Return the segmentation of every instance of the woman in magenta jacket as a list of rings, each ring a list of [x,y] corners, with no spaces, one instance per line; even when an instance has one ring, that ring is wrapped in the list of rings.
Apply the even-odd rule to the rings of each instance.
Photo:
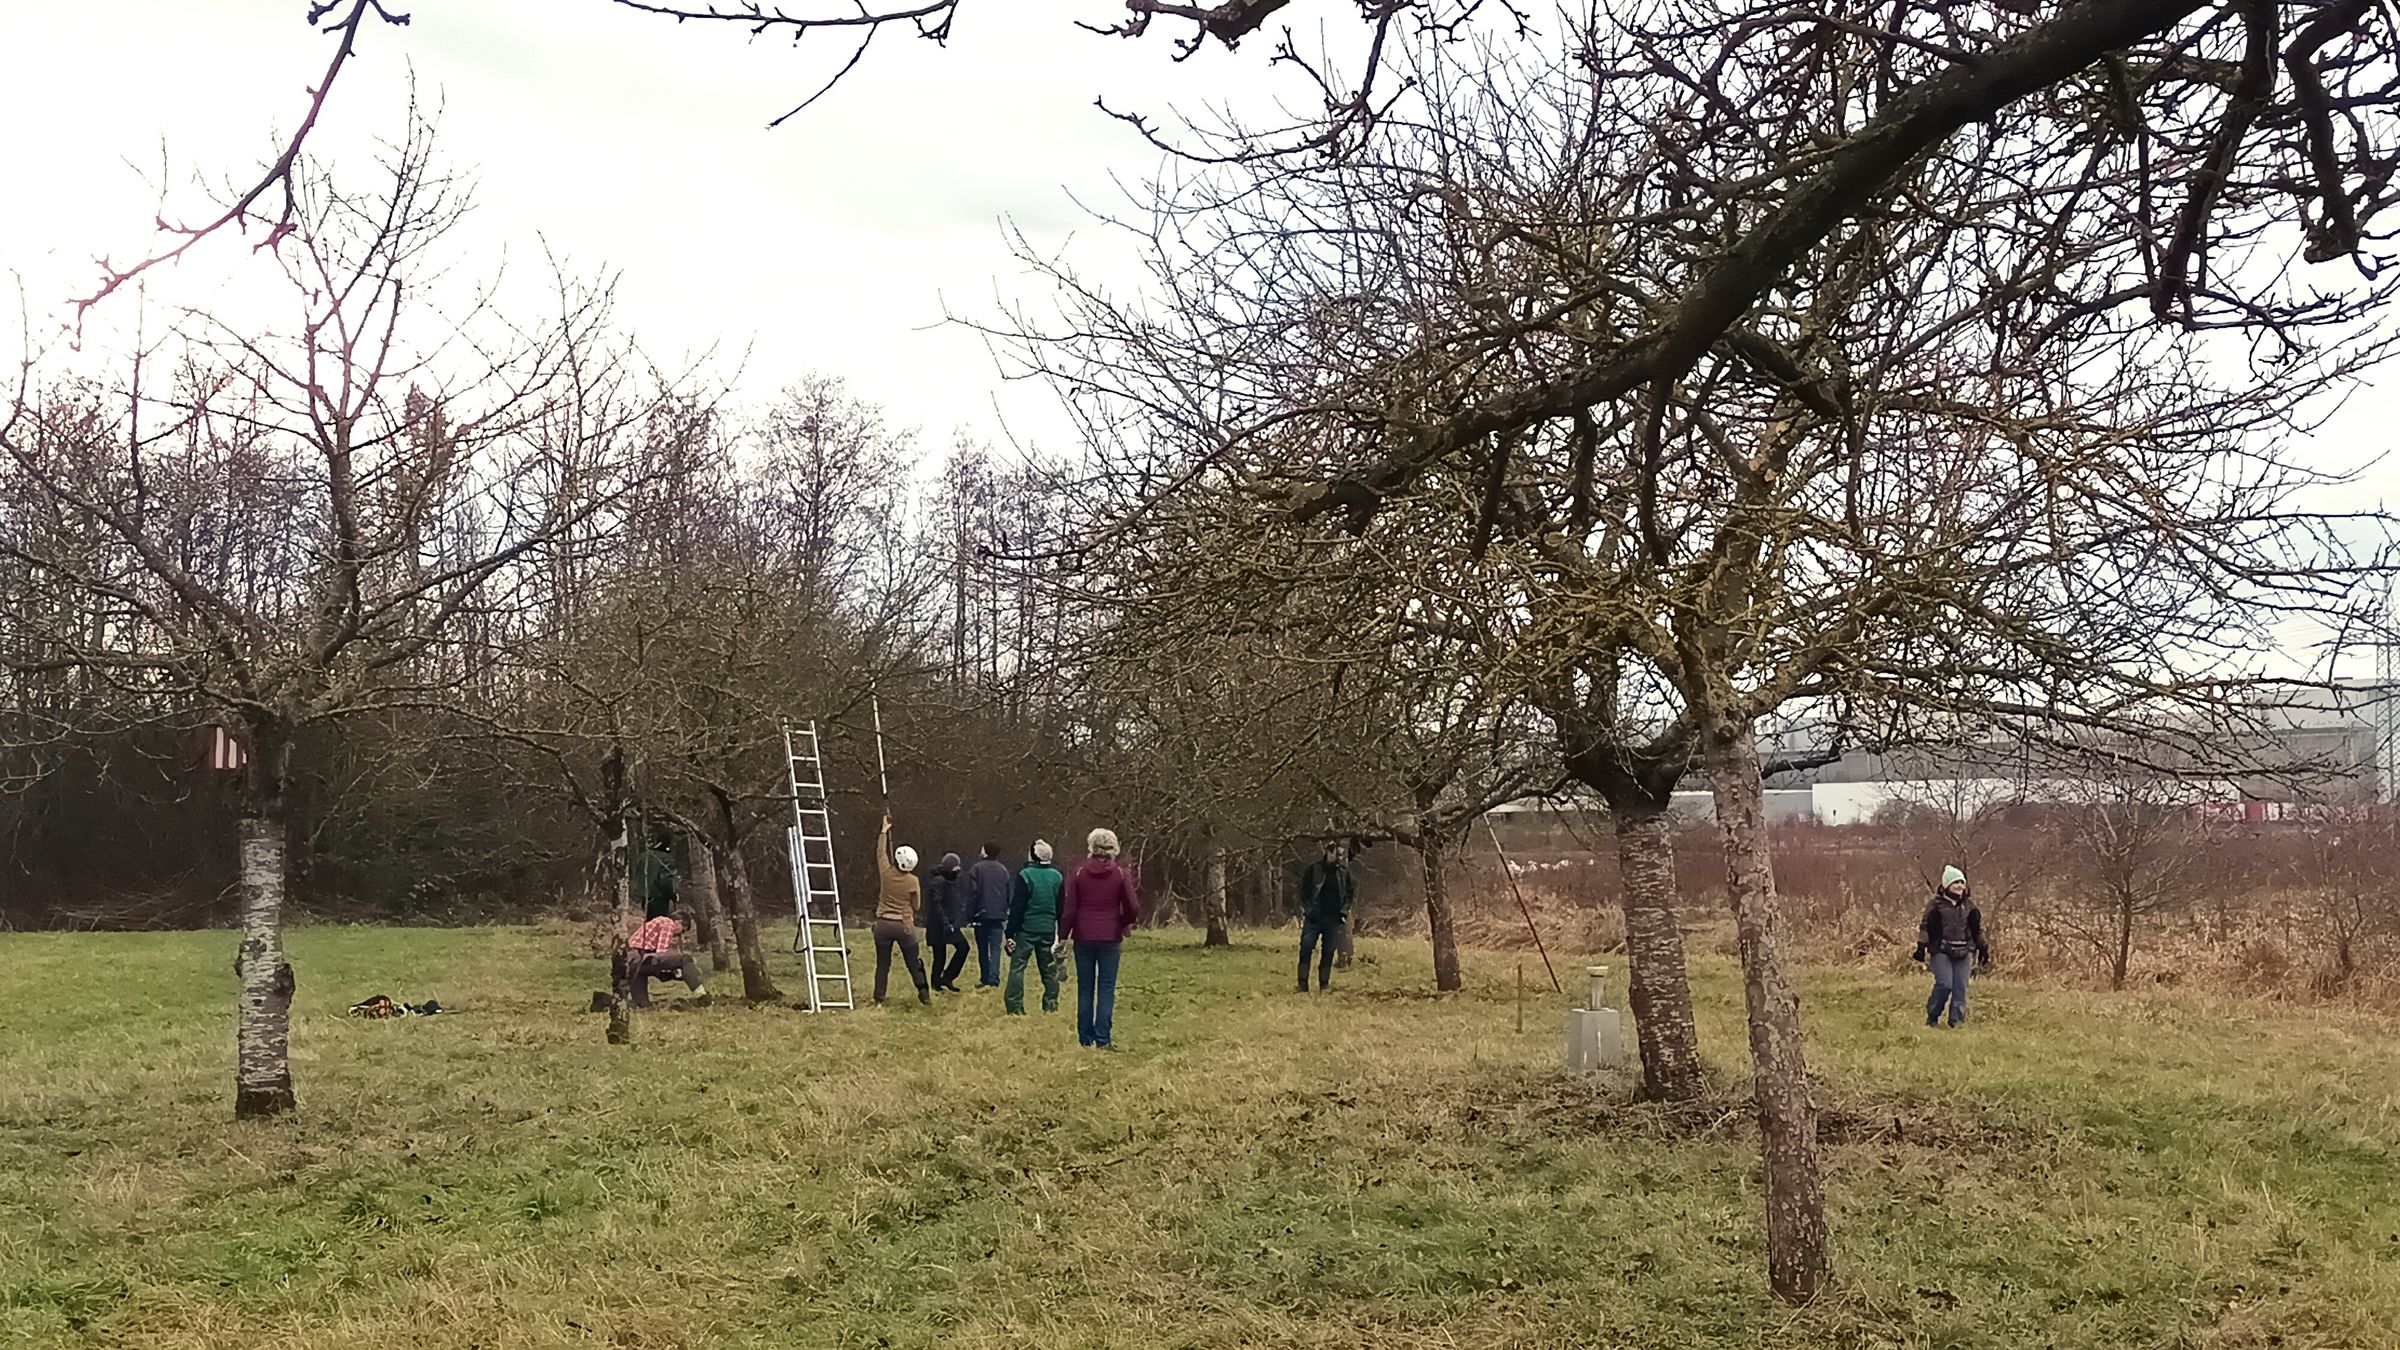
[[[1087,843],[1089,856],[1066,881],[1059,922],[1059,940],[1072,941],[1076,963],[1079,1044],[1113,1050],[1113,1007],[1122,941],[1139,921],[1141,908],[1131,874],[1118,864],[1119,842],[1113,831],[1104,828],[1091,831]]]

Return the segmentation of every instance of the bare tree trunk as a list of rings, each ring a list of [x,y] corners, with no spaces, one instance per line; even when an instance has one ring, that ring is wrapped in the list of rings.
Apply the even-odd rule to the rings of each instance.
[[[606,1039],[612,1046],[632,1043],[632,1006],[634,958],[628,943],[641,921],[632,896],[629,872],[631,815],[620,816],[606,853],[606,864],[614,878],[615,920],[611,954],[611,996]]]
[[[257,1119],[286,1114],[297,1108],[289,1067],[289,1017],[296,982],[281,945],[281,913],[285,896],[286,828],[283,787],[286,751],[271,735],[255,735],[240,824],[241,937],[235,963],[240,989],[237,1023],[236,1119]]]
[[[1697,1099],[1704,1090],[1679,914],[1672,839],[1665,813],[1653,806],[1612,808],[1616,832],[1627,949],[1628,999],[1635,1026],[1643,1072],[1642,1097],[1676,1101]]]
[[[1454,918],[1447,889],[1445,867],[1447,842],[1430,830],[1420,836],[1419,847],[1424,894],[1431,936],[1437,990],[1455,991],[1463,988],[1458,952]]]
[[[781,1000],[782,996],[768,974],[759,935],[751,885],[746,868],[738,852],[727,849],[719,859],[724,895],[729,906],[746,1001],[765,1002]]]
[[[708,948],[713,973],[723,974],[733,966],[725,928],[725,917],[718,886],[714,851],[703,839],[687,834],[692,889],[696,897],[702,939]]]
[[[2134,918],[2134,906],[2130,900],[2121,897],[2117,906],[2116,941],[2111,963],[2112,990],[2122,991],[2128,980]]]
[[[1228,883],[1226,849],[1220,844],[1212,844],[1207,859],[1205,880],[1206,890],[1206,932],[1204,946],[1230,946]]]
[[[1825,1216],[1814,1112],[1808,1093],[1798,998],[1787,971],[1763,807],[1763,785],[1753,726],[1744,720],[1713,727],[1706,741],[1706,766],[1723,835],[1730,898],[1736,921],[1743,972],[1765,1179],[1770,1284],[1778,1296],[1793,1304],[1809,1302],[1822,1290],[1830,1276],[1829,1233]]]
[[[1334,939],[1335,947],[1334,967],[1338,970],[1347,970],[1351,968],[1354,955],[1354,940],[1362,917],[1354,892],[1352,909],[1348,920],[1341,925]],[[1355,887],[1355,852],[1350,855],[1353,866],[1353,884]]]

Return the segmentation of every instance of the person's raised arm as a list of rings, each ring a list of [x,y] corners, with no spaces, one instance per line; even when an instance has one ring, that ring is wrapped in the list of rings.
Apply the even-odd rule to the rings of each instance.
[[[888,879],[901,875],[893,859],[891,844],[891,819],[887,811],[883,817],[878,837],[876,856],[879,876]]]

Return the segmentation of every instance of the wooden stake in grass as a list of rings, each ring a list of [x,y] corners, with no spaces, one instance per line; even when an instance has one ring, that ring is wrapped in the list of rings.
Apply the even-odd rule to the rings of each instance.
[[[1520,1036],[1524,1030],[1525,991],[1523,962],[1516,964],[1516,1031]]]

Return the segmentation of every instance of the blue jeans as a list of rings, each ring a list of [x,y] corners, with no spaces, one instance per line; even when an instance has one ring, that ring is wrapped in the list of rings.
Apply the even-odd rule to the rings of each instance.
[[[979,967],[979,985],[987,987],[996,987],[1001,984],[1002,956],[1005,922],[976,922],[973,927]]]
[[[1098,942],[1078,939],[1074,943],[1078,990],[1078,1035],[1081,1046],[1106,1047],[1112,1044],[1113,1010],[1121,951],[1121,941]]]
[[[1929,954],[1927,964],[1933,976],[1934,984],[1927,1006],[1928,1024],[1940,1019],[1947,1003],[1949,1025],[1957,1026],[1966,1020],[1968,986],[1972,955],[1950,956],[1937,951]]]

